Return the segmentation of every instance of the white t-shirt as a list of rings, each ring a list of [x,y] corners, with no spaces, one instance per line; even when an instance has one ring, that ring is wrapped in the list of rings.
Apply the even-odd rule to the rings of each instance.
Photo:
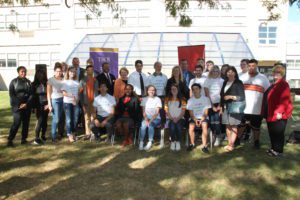
[[[149,76],[148,81],[149,79],[149,85],[154,85],[156,89],[157,96],[165,96],[165,90],[167,83],[168,79],[166,75],[162,74],[160,75],[155,75],[157,76],[153,75]]]
[[[161,99],[158,97],[152,97],[154,98],[149,97],[145,97],[142,99],[141,106],[145,108],[145,112],[147,117],[149,118],[147,119],[151,119],[153,115],[155,115],[157,108],[162,108],[162,106]],[[157,118],[159,119],[160,117],[158,114]]]
[[[51,85],[52,87],[52,91],[51,98],[54,99],[62,98],[63,96],[62,90],[61,89],[63,85],[63,81],[61,80],[56,79],[55,77],[51,77],[48,81],[48,85]]]
[[[213,104],[218,103],[220,103],[220,94],[224,80],[223,79],[219,77],[220,78],[207,78],[205,82],[204,83],[204,88],[208,88],[210,97]]]
[[[263,95],[265,91],[269,88],[270,84],[270,83],[266,76],[260,73],[259,72],[256,76],[252,77],[247,73],[248,74],[244,74],[240,77],[239,77],[242,82],[243,82],[245,91],[246,107],[244,111],[245,114],[260,115],[261,113],[261,108],[263,99]]]
[[[191,86],[195,83],[197,83],[201,85],[201,95],[205,96],[204,85],[205,82],[207,78],[203,76],[199,77],[201,78],[195,78],[190,81],[189,85],[189,89],[191,90]]]
[[[208,70],[206,73],[205,71],[202,75],[202,76],[207,78],[209,74]]]
[[[187,106],[187,110],[189,110],[193,111],[194,116],[198,119],[200,119],[204,114],[206,109],[207,109],[211,108],[211,104],[209,98],[205,97],[206,96],[202,96],[199,98],[195,98],[193,95],[188,101]]]
[[[94,100],[93,105],[97,110],[97,115],[99,115],[103,117],[107,117],[108,116],[112,113],[113,109],[116,105],[116,101],[114,97],[108,94],[107,94],[104,96],[103,97],[100,93]]]
[[[77,100],[78,100],[79,96],[78,94],[79,92],[79,82],[74,80],[65,80],[63,81],[63,85],[61,89],[61,90],[67,92],[68,94],[72,94],[75,98]],[[74,103],[74,98],[72,97],[70,97],[64,96],[63,101],[65,103]]]
[[[179,99],[173,100],[166,99],[165,102],[165,110],[168,111],[171,116],[171,117],[175,118],[179,117],[182,112],[182,111],[186,109],[186,101],[184,100],[181,101],[181,107],[179,107],[180,103],[180,100]]]

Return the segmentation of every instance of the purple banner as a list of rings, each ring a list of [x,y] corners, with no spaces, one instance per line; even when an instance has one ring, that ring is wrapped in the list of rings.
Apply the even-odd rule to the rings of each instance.
[[[99,73],[99,75],[102,71],[102,63],[106,62],[110,64],[110,73],[114,75],[117,79],[118,75],[118,49],[116,48],[90,48],[90,58],[92,58],[94,62],[94,68],[95,72]]]

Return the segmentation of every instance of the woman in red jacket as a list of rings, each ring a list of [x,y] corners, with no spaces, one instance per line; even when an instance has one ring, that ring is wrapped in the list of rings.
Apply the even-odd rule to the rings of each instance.
[[[265,93],[264,96],[262,111],[263,115],[266,119],[270,138],[271,142],[271,148],[266,152],[271,156],[277,157],[282,155],[283,151],[284,141],[284,134],[287,122],[287,121],[291,116],[293,108],[291,101],[290,93],[290,89],[288,83],[284,80],[285,73],[285,69],[281,63],[276,63],[272,71],[273,72],[274,82],[268,89]]]

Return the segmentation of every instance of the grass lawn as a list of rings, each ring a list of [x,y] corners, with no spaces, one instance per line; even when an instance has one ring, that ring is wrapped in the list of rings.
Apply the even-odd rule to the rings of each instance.
[[[7,92],[0,92],[0,199],[107,199],[111,200],[120,199],[140,200],[165,199],[189,199],[193,200],[204,199],[219,199],[226,200],[239,199],[260,200],[293,199],[300,200],[300,145],[285,145],[285,157],[279,159],[268,157],[265,152],[269,144],[265,123],[262,129],[262,150],[253,150],[251,144],[242,145],[235,151],[231,153],[226,153],[220,148],[214,148],[209,155],[205,155],[197,149],[190,153],[183,150],[179,152],[170,152],[169,145],[161,150],[156,146],[149,152],[140,152],[135,148],[129,147],[123,148],[118,145],[112,146],[101,143],[79,141],[73,145],[64,140],[54,145],[49,142],[44,146],[20,145],[20,132],[15,140],[16,148],[5,148],[6,140],[12,117],[9,106],[9,100]],[[36,120],[34,115],[32,115],[29,138],[32,142],[34,135],[34,124]],[[294,122],[290,122],[286,131],[287,135],[295,126],[299,126]],[[297,104],[297,110],[294,115],[299,117],[300,104]]]

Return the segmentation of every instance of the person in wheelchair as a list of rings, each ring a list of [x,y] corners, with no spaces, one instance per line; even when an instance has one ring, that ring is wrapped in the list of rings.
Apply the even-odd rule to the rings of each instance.
[[[142,99],[142,103],[141,104],[143,111],[143,116],[144,120],[142,122],[140,130],[140,137],[139,150],[149,150],[152,146],[154,135],[155,128],[159,126],[161,122],[161,117],[160,119],[159,111],[162,107],[162,103],[160,98],[156,96],[156,89],[153,85],[149,85],[147,88],[147,96]],[[146,133],[147,128],[148,130],[148,142],[146,146],[144,148],[144,140]]]
[[[197,83],[194,83],[191,88],[193,93],[193,95],[188,101],[187,106],[187,110],[189,110],[190,117],[189,126],[189,130],[190,144],[187,149],[187,151],[192,151],[195,147],[195,128],[202,128],[202,145],[201,150],[205,153],[209,153],[208,146],[207,148],[208,128],[208,118],[207,120],[208,112],[209,108],[211,108],[211,104],[209,98],[205,97],[206,96],[201,95],[201,85]]]
[[[116,131],[119,133],[123,133],[125,137],[124,136],[123,146],[129,145],[133,143],[131,133],[129,132],[130,128],[133,128],[138,124],[141,110],[140,109],[140,104],[139,99],[135,93],[134,88],[131,84],[127,84],[125,88],[125,95],[119,99],[118,103],[116,107]]]
[[[98,140],[100,139],[100,135],[105,133],[109,134],[106,141],[108,141],[111,136],[113,131],[114,115],[115,110],[116,102],[115,98],[107,93],[108,88],[106,84],[107,83],[101,83],[99,87],[100,93],[94,100],[93,105],[95,109],[94,110],[92,119],[93,123],[91,125],[91,129],[94,134],[96,139]]]

